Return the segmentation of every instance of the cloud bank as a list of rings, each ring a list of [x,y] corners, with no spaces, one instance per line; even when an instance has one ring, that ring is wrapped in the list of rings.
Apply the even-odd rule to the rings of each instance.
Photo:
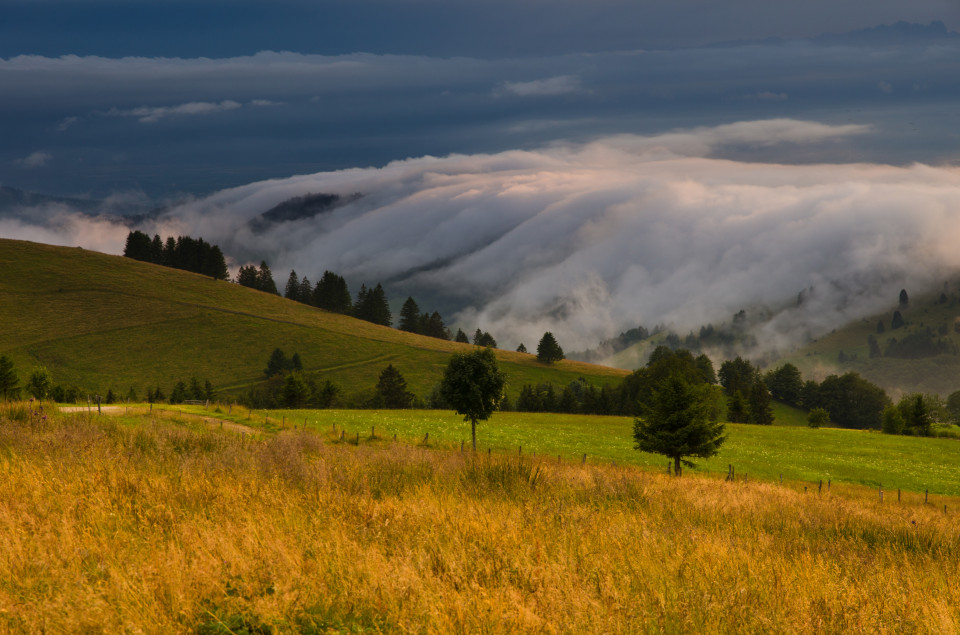
[[[588,346],[635,325],[667,324],[682,333],[705,324],[727,322],[735,311],[765,307],[777,316],[759,334],[763,346],[781,348],[890,305],[902,286],[915,291],[941,282],[960,266],[960,169],[917,164],[903,167],[859,163],[798,165],[747,163],[711,157],[723,146],[767,144],[789,148],[810,140],[841,145],[869,130],[857,125],[832,126],[793,120],[770,120],[683,131],[648,137],[620,135],[584,144],[556,144],[539,150],[410,159],[375,168],[320,173],[255,183],[184,203],[143,226],[148,232],[197,234],[220,245],[237,259],[234,265],[266,259],[281,279],[291,268],[315,281],[326,268],[345,275],[355,293],[360,284],[384,283],[395,302],[413,294],[423,308],[440,309],[449,324],[491,331],[504,347],[535,343],[549,329],[569,351]],[[248,222],[284,200],[315,192],[362,196],[326,214],[275,224],[256,234]],[[84,232],[60,216],[41,230],[61,237],[54,242],[120,250],[125,231],[99,233],[99,244],[84,243],[95,231]],[[22,224],[18,228],[0,227],[4,235],[50,237]],[[797,294],[804,289],[807,300],[797,307]]]

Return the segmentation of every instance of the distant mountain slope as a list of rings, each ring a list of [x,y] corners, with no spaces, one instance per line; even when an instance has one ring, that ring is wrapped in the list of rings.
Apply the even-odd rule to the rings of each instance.
[[[127,390],[133,386],[142,397],[148,387],[160,385],[167,394],[175,380],[196,377],[209,380],[219,389],[237,389],[260,382],[271,351],[278,346],[290,355],[298,351],[307,370],[321,371],[324,377],[339,383],[347,393],[372,389],[382,369],[391,363],[404,374],[413,393],[424,397],[438,381],[451,353],[470,350],[474,347],[420,336],[330,313],[278,297],[187,272],[75,248],[64,248],[19,241],[0,240],[0,343],[0,351],[13,357],[22,378],[38,363],[48,367],[56,383],[75,384],[88,391]],[[581,376],[597,384],[615,382],[627,373],[616,369],[570,361],[548,366],[537,363],[534,356],[500,350],[496,352],[509,381],[508,394],[515,398],[523,384],[548,381],[565,384]]]

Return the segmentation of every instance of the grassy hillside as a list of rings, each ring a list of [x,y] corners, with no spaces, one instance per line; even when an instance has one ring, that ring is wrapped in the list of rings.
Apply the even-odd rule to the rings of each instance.
[[[957,500],[925,505],[919,497],[879,504],[873,489],[836,485],[822,495],[772,483],[732,483],[689,475],[681,479],[621,466],[522,461],[513,456],[481,457],[393,442],[333,443],[332,435],[293,431],[256,441],[200,424],[142,418],[125,427],[108,418],[55,415],[40,425],[20,412],[0,416],[0,631],[222,633],[953,633],[960,627],[960,539],[956,530]]]
[[[888,311],[852,323],[823,336],[806,346],[786,356],[783,361],[789,361],[797,365],[806,376],[821,379],[827,374],[855,371],[888,390],[893,397],[910,392],[938,393],[944,396],[960,388],[960,354],[944,354],[918,359],[905,359],[886,356],[870,358],[867,338],[873,334],[884,354],[893,338],[901,341],[909,335],[932,329],[936,337],[960,347],[960,334],[955,327],[960,321],[960,298],[955,285],[930,295],[911,297],[908,307],[898,307],[894,299]],[[899,310],[906,324],[898,329],[891,328],[893,312]],[[884,323],[885,331],[881,334],[876,331],[879,320]],[[841,361],[841,351],[846,361]]]
[[[109,387],[124,393],[133,386],[142,397],[148,386],[160,385],[168,393],[176,379],[208,378],[218,389],[238,389],[261,381],[270,352],[278,346],[290,355],[298,351],[307,370],[317,370],[349,392],[373,387],[381,370],[391,363],[403,373],[411,390],[422,397],[436,384],[451,353],[472,350],[472,346],[418,336],[327,312],[232,284],[177,270],[75,248],[64,248],[19,241],[0,240],[0,351],[12,357],[23,377],[38,362],[50,370],[56,382],[104,392]],[[515,397],[524,383],[552,382],[564,385],[582,375],[594,383],[617,382],[626,372],[568,360],[548,367],[536,361],[535,356],[506,351],[496,351],[508,379],[508,395]]]

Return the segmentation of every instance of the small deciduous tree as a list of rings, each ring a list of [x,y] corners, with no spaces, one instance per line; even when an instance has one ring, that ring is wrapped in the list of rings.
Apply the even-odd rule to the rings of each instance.
[[[564,359],[564,352],[551,332],[545,332],[538,345],[537,350],[537,360],[543,363],[552,363]]]
[[[527,353],[527,349],[523,343],[520,343],[516,350],[518,352],[523,353]]]
[[[682,472],[681,465],[694,466],[686,457],[708,458],[715,455],[726,438],[724,434],[725,426],[716,418],[714,405],[719,397],[717,387],[709,385],[692,386],[679,375],[671,375],[656,387],[649,406],[645,406],[642,417],[634,420],[633,434],[636,444],[634,449],[668,456],[673,462],[675,475],[680,476]]]
[[[829,424],[830,422],[829,414],[824,408],[813,408],[808,415],[808,426],[812,428],[819,428]]]
[[[478,421],[487,420],[497,409],[502,401],[505,384],[505,376],[499,368],[493,351],[487,348],[467,353],[454,355],[446,367],[440,387],[440,398],[471,424],[472,451],[476,452],[476,425]]]
[[[45,399],[48,395],[52,387],[52,380],[50,374],[46,368],[42,366],[36,366],[30,375],[26,387],[27,391],[39,400]]]

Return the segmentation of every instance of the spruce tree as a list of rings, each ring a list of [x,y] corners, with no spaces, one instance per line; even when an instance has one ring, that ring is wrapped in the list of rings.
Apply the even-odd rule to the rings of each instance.
[[[151,242],[150,251],[150,262],[163,265],[163,243],[159,234],[155,234]]]
[[[414,333],[423,333],[420,311],[418,305],[412,297],[408,297],[401,309],[400,314],[399,330]]]
[[[467,335],[463,331],[463,330],[459,328],[454,339],[456,342],[463,343],[469,343],[469,339]]]
[[[305,275],[300,282],[298,293],[298,301],[305,304],[312,304],[312,285]]]
[[[281,349],[275,348],[270,357],[266,368],[264,372],[267,377],[271,377],[277,374],[284,372],[289,369],[289,363],[284,353]]]
[[[549,364],[564,359],[564,354],[562,349],[551,332],[546,332],[541,339],[537,348],[537,358],[540,362]]]
[[[899,296],[899,307],[907,307],[909,303],[908,295],[905,289],[901,289]]]
[[[774,420],[770,394],[764,382],[757,376],[751,387],[748,399],[749,423],[760,425],[771,425]]]
[[[300,292],[300,281],[295,271],[296,270],[291,270],[288,280],[285,287],[284,297],[294,301],[300,301],[299,290]]]
[[[236,283],[242,286],[255,289],[258,288],[258,273],[256,267],[252,265],[247,266],[241,266],[237,274]]]
[[[414,395],[407,390],[407,384],[401,373],[390,364],[381,373],[376,388],[378,399],[383,405],[383,407],[393,409],[403,409],[411,407]]]
[[[257,273],[257,288],[262,291],[274,294],[279,295],[277,288],[272,276],[270,269],[265,261],[261,261],[260,267]]]
[[[891,328],[895,330],[902,327],[904,325],[904,321],[899,311],[895,311],[891,323]]]
[[[151,240],[148,235],[140,231],[130,231],[127,237],[123,255],[129,258],[146,262],[151,262]]]
[[[671,375],[659,384],[653,393],[650,405],[645,407],[642,418],[635,419],[633,433],[636,442],[635,449],[645,452],[658,453],[673,460],[674,474],[679,477],[682,472],[682,465],[694,466],[686,457],[690,456],[704,458],[709,458],[715,455],[725,440],[724,432],[725,426],[714,417],[712,407],[718,388],[709,385],[691,386],[679,375]]]
[[[19,393],[18,388],[19,380],[12,361],[7,356],[3,355],[0,358],[0,392],[2,392],[4,401],[14,397]]]
[[[344,278],[330,271],[325,271],[320,281],[318,281],[313,291],[313,304],[319,308],[333,312],[347,315],[352,313],[353,305],[346,282]]]

